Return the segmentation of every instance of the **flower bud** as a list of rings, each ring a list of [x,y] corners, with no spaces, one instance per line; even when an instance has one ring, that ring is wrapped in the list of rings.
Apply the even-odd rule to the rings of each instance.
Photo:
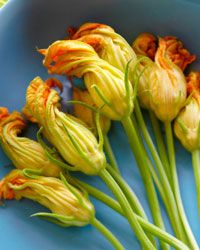
[[[0,137],[1,145],[3,149],[8,156],[12,161],[16,168],[21,169],[29,168],[36,170],[41,170],[43,175],[49,176],[53,176],[58,177],[62,170],[56,165],[50,161],[46,155],[44,150],[41,145],[37,142],[28,138],[24,137],[17,137],[26,126],[26,124],[21,114],[15,111],[9,115],[7,108],[0,107]]]
[[[185,107],[182,109],[178,115],[175,120],[174,127],[175,134],[180,141],[187,150],[191,151],[191,152],[195,150],[200,149],[200,73],[198,72],[191,72],[187,78],[187,90],[189,95],[191,94],[191,98],[189,97],[189,100]]]
[[[50,210],[52,213],[38,213],[34,215],[37,216],[42,217],[63,226],[83,226],[89,224],[94,217],[95,211],[93,206],[89,200],[86,193],[70,185],[62,176],[62,180],[52,177],[35,176],[30,177],[26,176],[23,171],[19,170],[12,170],[0,183],[0,198],[5,199],[14,199],[19,200],[23,198],[30,199],[39,203]]]
[[[95,120],[95,116],[94,111],[80,104],[76,104],[75,102],[74,107],[74,115],[88,125],[88,126],[95,135],[97,135],[96,124]],[[87,90],[83,90],[79,88],[73,87],[73,100],[78,101],[84,102],[92,107],[96,107],[92,99]],[[111,125],[111,120],[106,117],[102,115],[100,115],[100,124],[103,134],[107,134],[109,130]]]
[[[52,89],[50,85],[42,81],[42,78],[36,77],[30,84],[27,90],[26,100],[26,104],[32,112],[32,116],[37,120],[39,125],[43,127],[43,132],[44,134],[51,144],[55,146],[63,158],[67,163],[71,165],[70,169],[74,171],[81,171],[87,174],[92,175],[97,175],[101,169],[105,167],[105,156],[102,149],[102,145],[98,144],[97,140],[91,131],[78,119],[64,113],[57,108],[60,106],[60,98],[57,91],[54,89]]]
[[[176,117],[178,113],[185,103],[186,97],[186,81],[183,73],[181,69],[172,62],[166,55],[166,43],[163,39],[159,39],[159,46],[155,56],[155,64],[151,67],[151,71],[149,75],[150,89],[150,96],[151,94],[150,103],[150,107],[155,113],[158,118],[162,121],[172,121]]]
[[[123,72],[125,70],[127,62],[131,60],[131,59],[136,60],[137,58],[134,52],[131,47],[123,37],[118,34],[109,26],[104,24],[96,23],[85,23],[75,32],[74,32],[70,39],[77,40],[78,40],[86,43],[92,46],[100,57],[115,67],[119,69]]]
[[[127,87],[124,83],[124,74],[119,70],[100,58],[99,57],[91,46],[80,41],[72,40],[67,40],[65,41],[58,41],[54,43],[46,50],[38,50],[46,56],[43,62],[48,69],[48,72],[52,74],[65,74],[68,76],[84,77],[84,81],[93,101],[98,108],[100,108],[102,113],[109,118],[115,120],[122,120],[125,116],[130,115],[133,109],[133,90],[130,82],[128,82]],[[129,90],[129,94],[127,94],[127,89]]]
[[[136,54],[141,56],[141,55],[149,57],[152,61],[153,60],[155,59],[155,55],[157,48],[157,40],[155,36],[149,33],[141,33],[135,40],[132,45],[132,47]]]

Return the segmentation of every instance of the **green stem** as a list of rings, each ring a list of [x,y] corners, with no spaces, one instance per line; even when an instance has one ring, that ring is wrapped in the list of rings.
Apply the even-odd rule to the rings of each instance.
[[[125,250],[125,249],[115,236],[98,220],[95,218],[91,221],[91,225],[92,225],[104,235],[110,242],[114,247],[117,250]]]
[[[199,248],[193,234],[187,219],[182,202],[181,196],[180,194],[179,185],[176,167],[175,154],[174,146],[172,129],[171,124],[171,122],[165,122],[164,124],[166,133],[166,137],[168,152],[170,166],[172,179],[173,187],[174,194],[179,212],[184,228],[186,235],[190,244],[191,249],[199,250]]]
[[[143,218],[147,220],[149,220],[148,219],[143,208],[134,192],[132,190],[129,186],[120,175],[115,172],[109,165],[107,165],[107,169],[112,176],[120,187],[123,192],[125,195],[129,203],[133,209],[135,213],[142,217]]]
[[[200,154],[199,150],[196,150],[192,152],[192,160],[194,173],[196,185],[197,201],[198,207],[199,217],[200,215]]]
[[[110,164],[116,172],[117,171],[120,175],[120,171],[115,157],[112,150],[109,140],[107,135],[104,135],[104,149],[109,159]]]
[[[138,102],[136,100],[135,105],[135,113],[137,117],[138,124],[143,134],[143,136],[152,156],[156,166],[158,173],[159,173],[160,181],[162,184],[163,190],[167,199],[163,200],[165,204],[165,205],[169,206],[167,210],[170,218],[171,223],[178,238],[179,238],[184,241],[185,240],[185,236],[181,223],[180,224],[179,213],[176,204],[176,200],[175,200],[173,192],[164,168],[160,158],[154,145],[147,128],[140,109]]]
[[[134,154],[144,183],[146,190],[149,202],[150,207],[154,221],[155,224],[159,227],[163,229],[165,229],[161,214],[160,208],[157,195],[156,192],[149,168],[148,169],[149,160],[140,141],[140,140],[134,126],[133,125],[130,117],[126,117],[122,120],[122,124],[128,137],[129,143]],[[166,245],[161,248],[163,249],[169,249],[167,245]]]
[[[148,221],[148,219],[143,208],[140,203],[137,197],[130,187],[124,180],[121,176],[116,173],[109,165],[107,165],[107,169],[115,180],[122,190],[126,197],[134,212],[141,217]],[[156,244],[156,243],[154,239],[153,239],[151,235],[147,234],[148,237],[155,246]]]
[[[139,136],[139,137],[138,137],[141,142],[141,144],[143,146],[143,149],[145,153],[148,160],[148,166],[157,188],[165,205],[168,214],[170,219],[172,226],[174,230],[176,232],[176,236],[179,237],[180,240],[180,237],[179,237],[179,230],[181,230],[181,232],[184,230],[182,228],[181,226],[183,226],[180,224],[180,220],[177,220],[177,218],[174,219],[174,210],[173,210],[173,205],[171,205],[171,202],[168,201],[171,200],[166,196],[166,193],[156,171],[156,172],[152,163],[149,158],[145,148],[143,144],[143,142],[141,136],[140,136],[140,130],[139,129],[134,115],[132,116],[132,119],[134,126],[136,128],[136,131]],[[179,223],[180,226],[179,227],[181,227],[179,230],[177,229],[177,223]],[[177,210],[177,208],[174,209]],[[177,216],[179,216],[179,214]],[[175,204],[176,205],[176,203]]]
[[[128,220],[130,225],[139,241],[140,241],[142,248],[146,249],[147,250],[156,250],[156,249],[148,238],[140,225],[137,220],[137,218],[133,211],[132,211],[131,207],[122,191],[115,181],[106,169],[105,169],[101,171],[99,175],[102,179],[107,185],[113,193],[118,201],[124,213]]]
[[[160,127],[159,122],[155,115],[152,111],[149,110],[149,114],[150,118],[154,133],[158,150],[160,158],[165,169],[168,179],[168,180],[170,183],[171,186],[171,174],[170,169],[169,162],[166,149],[162,135]]]
[[[135,116],[132,114],[131,120],[132,118],[133,126],[134,126],[140,142],[144,152],[145,153],[148,164],[147,165],[149,168],[151,174],[158,190],[163,200],[166,200],[166,196],[163,189],[162,185],[158,177],[157,172],[156,172],[152,163],[148,156],[148,155],[144,146],[144,145],[140,132]]]
[[[173,236],[157,227],[138,215],[136,215],[138,220],[138,221],[144,230],[152,234],[157,237],[161,240],[164,241],[169,244],[176,249],[185,250],[189,250],[189,248],[183,243],[177,239]],[[81,181],[76,179],[77,182],[87,190],[90,195],[99,200],[123,216],[124,216],[124,214],[121,208],[121,207],[117,201],[99,190],[99,189],[92,187],[92,186]]]

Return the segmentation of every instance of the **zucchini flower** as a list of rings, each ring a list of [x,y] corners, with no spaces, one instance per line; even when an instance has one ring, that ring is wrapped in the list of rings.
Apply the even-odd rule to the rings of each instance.
[[[132,47],[136,54],[141,56],[141,55],[149,57],[152,61],[153,60],[155,59],[155,55],[157,48],[157,38],[153,35],[149,33],[142,33],[136,38],[137,39],[133,42]]]
[[[46,177],[35,175],[26,175],[24,171],[18,170],[12,170],[0,183],[0,198],[5,199],[14,199],[19,200],[23,198],[30,199],[39,203],[50,210],[50,213],[37,213],[33,215],[49,220],[63,226],[83,226],[89,224],[95,215],[95,211],[93,206],[89,200],[86,192],[78,189],[69,184],[62,175],[62,180],[52,177]]]
[[[124,83],[124,73],[119,70],[100,58],[91,46],[80,41],[72,40],[67,40],[65,41],[58,41],[54,43],[47,49],[39,50],[45,57],[43,63],[45,67],[47,67],[49,73],[54,74],[65,74],[68,76],[75,76],[79,78],[83,77],[86,86],[93,101],[103,114],[109,118],[115,120],[120,120],[132,113],[133,107],[133,90],[130,82]]]
[[[186,149],[191,152],[195,150],[200,149],[200,72],[191,72],[187,78],[187,83],[188,81],[187,88],[188,94],[191,95],[186,105],[180,112],[175,120],[174,126],[174,130],[177,137],[181,142]]]
[[[77,103],[75,103],[74,106],[74,115],[88,125],[88,126],[95,135],[97,135],[96,124],[95,120],[95,116],[94,111],[93,111],[89,108]],[[79,88],[73,87],[73,100],[76,101],[80,101],[90,106],[95,108],[96,107],[92,99],[87,90],[83,90]],[[102,115],[100,117],[100,124],[103,134],[107,134],[109,130],[111,125],[111,120],[106,117]]]
[[[30,84],[27,90],[26,101],[26,105],[31,113],[31,114],[37,121],[39,125],[43,127],[43,132],[46,137],[49,141],[59,152],[63,158],[69,164],[68,168],[73,171],[81,171],[89,175],[94,175],[99,174],[100,170],[104,168],[106,163],[105,156],[103,152],[101,143],[98,143],[97,140],[91,131],[87,128],[83,122],[76,118],[70,115],[64,113],[59,110],[60,102],[60,98],[58,93],[55,89],[51,89],[58,83],[52,81],[50,85],[48,81],[44,83],[40,77],[35,77]]]
[[[167,36],[162,39],[165,41],[166,45],[166,56],[183,71],[184,71],[187,66],[193,62],[196,58],[196,56],[195,55],[191,55],[188,50],[183,47],[183,43],[175,37],[171,36]]]
[[[51,162],[48,158],[42,146],[37,142],[28,138],[24,137],[17,137],[26,126],[26,123],[21,114],[15,111],[10,114],[6,108],[0,107],[0,142],[3,149],[15,166],[15,167],[19,169],[23,169],[28,168],[36,170],[41,170],[43,175],[47,176],[51,176],[58,177],[62,171],[60,167]]]
[[[149,75],[150,89],[150,96],[151,94],[150,103],[150,107],[155,113],[158,118],[162,121],[172,121],[177,115],[180,110],[184,105],[186,100],[186,81],[183,73],[181,69],[177,66],[167,57],[166,52],[167,46],[166,48],[166,43],[163,39],[159,39],[159,46],[155,56],[155,64],[151,67],[151,71]]]
[[[104,24],[96,23],[84,23],[75,33],[74,31],[72,36],[71,34],[71,39],[76,40],[78,40],[86,43],[92,46],[100,57],[123,72],[125,70],[127,62],[131,60],[131,59],[135,60],[137,59],[136,55],[129,44],[127,42],[124,38],[117,33],[109,26]]]
[[[185,48],[184,47],[182,42],[175,37],[173,36],[166,36],[162,38],[162,39],[166,46],[166,48],[165,53],[167,57],[183,71],[184,71],[186,67],[190,64],[196,59],[196,55],[191,55],[189,51]],[[157,38],[151,34],[147,33],[142,33],[137,37],[132,46],[137,55],[144,55],[148,57],[153,60],[155,59],[155,55],[158,48],[157,42]]]

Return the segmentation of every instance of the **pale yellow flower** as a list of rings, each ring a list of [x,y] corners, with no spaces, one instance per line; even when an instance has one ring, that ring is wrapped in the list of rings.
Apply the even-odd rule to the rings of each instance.
[[[53,177],[46,177],[33,175],[32,177],[28,177],[20,170],[12,170],[0,183],[0,198],[5,199],[14,199],[19,200],[25,198],[30,199],[39,203],[50,210],[52,213],[40,213],[34,214],[42,217],[46,219],[50,219],[52,222],[56,222],[63,226],[83,226],[89,224],[94,217],[95,212],[94,208],[92,204],[88,199],[87,194],[69,184],[65,179],[61,180]]]
[[[49,176],[53,176],[58,177],[62,170],[56,165],[49,160],[44,150],[41,145],[37,142],[31,139],[24,137],[18,136],[26,126],[26,123],[21,114],[15,111],[10,114],[6,108],[0,107],[0,139],[1,145],[3,149],[8,156],[12,161],[16,168],[23,169],[27,168],[37,170],[41,170],[43,175]]]
[[[47,67],[49,73],[54,74],[65,74],[69,76],[83,77],[84,81],[93,101],[98,108],[100,108],[102,113],[109,118],[115,120],[121,120],[126,116],[130,115],[133,109],[133,91],[130,81],[125,87],[124,80],[124,73],[119,70],[100,58],[91,46],[80,41],[74,40],[66,40],[64,41],[58,41],[50,45],[48,49],[39,50],[45,57],[43,62],[45,67]],[[129,89],[129,93],[127,96],[127,87]]]
[[[26,100],[26,104],[31,112],[31,114],[37,121],[39,125],[43,127],[43,132],[45,136],[49,141],[59,152],[65,161],[71,166],[71,170],[81,171],[85,173],[90,175],[94,175],[98,174],[101,169],[105,167],[106,158],[103,152],[102,145],[100,145],[94,135],[87,127],[83,122],[76,118],[70,115],[66,114],[59,110],[60,102],[60,98],[58,92],[52,88],[56,84],[52,81],[50,85],[48,81],[44,83],[40,77],[36,77],[30,84],[27,90]]]

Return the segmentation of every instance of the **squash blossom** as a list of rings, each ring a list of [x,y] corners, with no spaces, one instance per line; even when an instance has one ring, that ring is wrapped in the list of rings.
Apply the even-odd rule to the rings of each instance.
[[[186,105],[180,112],[176,118],[175,121],[174,126],[174,130],[177,137],[181,142],[185,148],[191,152],[195,150],[200,149],[200,72],[192,72],[188,75],[187,80],[187,87],[188,95],[192,94],[191,95],[191,97]]]
[[[6,108],[0,107],[0,142],[3,149],[15,166],[15,167],[19,169],[23,169],[27,168],[37,170],[41,170],[43,175],[47,176],[51,176],[58,177],[62,170],[48,159],[42,146],[37,142],[28,138],[24,137],[18,136],[26,126],[25,121],[19,112],[14,111],[11,115]]]
[[[76,104],[75,102],[74,107],[74,115],[88,125],[88,126],[95,135],[97,134],[94,111],[80,104]],[[78,101],[84,102],[92,107],[96,107],[88,91],[87,90],[83,90],[79,88],[73,87],[73,100]],[[100,115],[100,124],[103,134],[107,134],[109,130],[111,125],[111,120],[106,117],[102,115]]]
[[[126,40],[113,29],[109,26],[104,24],[96,23],[85,23],[75,32],[71,35],[71,39],[76,40],[82,41],[92,46],[95,50],[99,56],[101,58],[122,71],[124,71],[126,66],[127,62],[131,60],[136,61],[137,58],[136,55]]]
[[[141,33],[135,40],[132,45],[132,47],[136,54],[141,56],[146,56],[153,60],[155,59],[155,55],[157,48],[157,40],[155,36],[149,33]]]
[[[47,67],[49,73],[54,74],[65,74],[68,76],[75,76],[79,78],[83,77],[86,86],[93,101],[98,108],[100,108],[102,113],[110,119],[116,120],[120,120],[132,113],[133,107],[133,90],[130,82],[128,82],[127,87],[124,83],[124,73],[119,70],[100,58],[91,46],[80,41],[74,40],[56,41],[47,49],[39,50],[45,57],[43,63],[45,67]]]
[[[184,106],[186,98],[186,81],[183,73],[181,69],[170,60],[166,54],[166,41],[160,38],[159,42],[159,46],[155,56],[155,64],[151,67],[151,71],[149,75],[150,93],[150,109],[154,111],[157,117],[162,121],[171,121],[175,118],[182,107]]]
[[[187,66],[193,62],[196,58],[196,56],[195,55],[191,55],[188,50],[183,47],[183,43],[175,37],[171,36],[167,36],[163,38],[166,44],[166,54],[171,61],[184,71]]]
[[[87,128],[83,122],[76,118],[70,115],[66,114],[59,110],[60,102],[60,98],[58,92],[54,89],[51,88],[58,84],[52,80],[51,85],[48,81],[44,83],[40,77],[36,77],[30,84],[27,90],[26,99],[26,104],[31,112],[31,114],[37,121],[39,125],[43,127],[43,132],[46,137],[49,141],[59,152],[63,158],[67,163],[71,165],[71,170],[77,171],[81,171],[87,174],[91,175],[95,175],[99,173],[99,171],[105,167],[105,156],[100,145],[95,137],[91,131]]]
[[[186,67],[190,64],[196,59],[196,55],[191,55],[189,51],[184,47],[182,42],[180,40],[173,36],[166,36],[162,38],[165,42],[166,46],[166,50],[165,52],[167,57],[183,71],[184,71]],[[147,56],[151,59],[153,60],[155,59],[155,55],[158,48],[158,39],[154,36],[152,34],[146,33],[142,33],[137,37],[132,46],[137,55],[143,55]]]
[[[163,83],[166,79],[165,85],[167,89],[169,85],[170,86],[169,82],[177,82],[179,78],[183,80],[183,75],[172,65],[174,64],[178,66],[182,71],[187,67],[187,65],[194,61],[196,57],[190,54],[189,51],[184,48],[182,42],[175,37],[171,36],[167,36],[159,40],[158,46],[156,37],[151,34],[147,33],[142,33],[137,37],[132,46],[138,56],[145,56],[149,57],[149,60],[145,60],[140,63],[137,69],[137,75],[139,75],[145,67],[147,67],[140,77],[138,87],[138,95],[140,103],[143,108],[151,109],[156,110],[156,97],[154,97],[152,92],[155,88],[155,93],[158,86],[152,86],[149,84],[151,79],[155,80],[156,78],[161,79],[163,75]],[[167,100],[171,102],[169,107],[174,107],[174,99],[176,99],[176,95],[174,96],[170,96],[166,93],[170,90],[168,89],[164,90],[164,86],[162,87],[163,84],[159,84],[164,91],[161,91],[163,100]],[[180,108],[176,105],[175,114],[171,113],[167,119],[170,120],[175,117],[175,115]],[[166,120],[165,114],[161,114],[160,110],[158,110],[156,115],[162,120]],[[155,60],[156,66],[152,66],[154,65],[150,59]],[[182,93],[181,89],[175,88]],[[164,112],[164,107],[160,109]],[[150,99],[152,100],[152,104],[150,104]],[[170,67],[174,69],[170,71]],[[179,83],[179,88],[182,86]],[[161,73],[165,71],[167,73]],[[159,66],[159,68],[155,67]],[[170,76],[174,75],[174,77]],[[162,68],[163,70],[159,69]],[[168,67],[165,66],[168,65]]]
[[[52,177],[46,177],[35,175],[31,177],[27,177],[21,170],[12,170],[0,183],[0,199],[14,199],[19,200],[23,198],[30,199],[39,203],[50,210],[52,212],[46,213],[38,213],[33,216],[38,216],[49,220],[63,226],[83,226],[89,224],[94,217],[95,211],[93,206],[89,200],[87,194],[69,184],[65,179],[63,181],[59,179]]]

